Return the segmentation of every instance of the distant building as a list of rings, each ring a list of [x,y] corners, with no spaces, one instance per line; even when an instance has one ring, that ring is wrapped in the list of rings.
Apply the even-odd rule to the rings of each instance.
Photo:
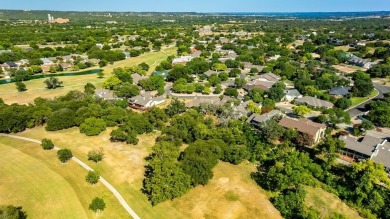
[[[188,55],[190,56],[182,56],[178,58],[173,59],[172,64],[174,65],[178,64],[182,64],[184,65],[188,62],[192,60],[195,57]]]
[[[316,108],[323,108],[328,109],[333,108],[334,104],[330,102],[316,98],[317,97],[305,96],[301,98],[295,100],[295,103],[299,105],[304,105]]]
[[[98,89],[95,91],[95,95],[100,98],[104,100],[117,100],[122,98],[119,98],[111,91],[107,89]]]
[[[280,116],[282,115],[281,111],[277,110],[273,110],[269,112],[264,114],[253,114],[247,119],[247,123],[251,124],[257,127],[258,127],[263,123],[267,122],[268,121],[274,117],[276,116]]]
[[[129,103],[132,108],[143,110],[146,110],[151,107],[161,104],[165,102],[165,98],[164,96],[160,96],[154,97],[150,92],[146,92],[144,93],[129,99]]]
[[[286,128],[292,128],[297,130],[298,132],[307,134],[312,137],[314,144],[318,143],[321,139],[325,137],[325,135],[326,125],[318,123],[312,122],[312,121],[305,118],[296,119],[288,117],[284,117],[279,121],[279,125],[280,125]]]
[[[303,97],[301,93],[296,89],[289,89],[284,91],[285,95],[282,100],[285,101],[290,102],[297,98],[301,98]]]

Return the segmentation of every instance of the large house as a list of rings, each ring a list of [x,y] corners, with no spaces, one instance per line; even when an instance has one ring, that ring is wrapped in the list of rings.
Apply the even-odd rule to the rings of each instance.
[[[355,160],[360,161],[370,159],[374,162],[383,164],[387,172],[390,173],[390,143],[386,140],[390,137],[382,134],[382,136],[375,131],[368,131],[366,135],[363,139],[359,141],[359,140],[353,137],[349,136],[340,136],[339,139],[345,142],[345,146],[343,150],[343,155],[350,157]]]
[[[95,91],[95,95],[99,98],[103,99],[104,100],[118,100],[122,98],[119,98],[111,91],[107,89],[98,89]]]
[[[285,101],[290,102],[297,98],[301,98],[303,97],[301,93],[296,89],[289,89],[284,91],[285,95],[282,99],[282,101]]]
[[[336,87],[331,89],[329,92],[329,94],[337,97],[348,97],[351,90],[351,87],[347,87],[341,86],[340,87]]]
[[[324,108],[328,109],[333,108],[334,104],[330,102],[316,98],[317,97],[305,96],[304,97],[297,99],[295,99],[295,103],[299,105],[304,105],[316,108]]]
[[[131,107],[137,109],[146,110],[151,107],[161,104],[165,102],[165,98],[163,96],[159,96],[155,97],[149,92],[145,92],[145,93],[139,95],[131,98],[129,99],[129,103]]]
[[[265,73],[267,74],[258,75],[254,77],[253,76],[253,80],[247,83],[244,87],[244,89],[248,91],[253,89],[255,88],[259,88],[265,91],[267,91],[275,84],[281,80],[281,79],[279,76],[272,73]]]
[[[321,139],[325,137],[325,135],[326,125],[318,123],[312,122],[311,120],[304,118],[296,119],[288,117],[284,117],[279,121],[279,125],[280,125],[286,128],[292,128],[297,130],[298,132],[307,134],[312,137],[314,144],[318,143]]]
[[[174,65],[178,64],[182,64],[184,65],[188,62],[192,60],[194,57],[189,55],[187,56],[182,56],[178,58],[173,59],[172,64]]]

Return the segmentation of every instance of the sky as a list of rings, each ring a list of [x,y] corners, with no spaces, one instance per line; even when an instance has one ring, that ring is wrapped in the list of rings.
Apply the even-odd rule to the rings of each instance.
[[[374,11],[390,11],[390,0],[0,0],[0,9],[42,10],[73,11],[119,11],[124,12],[128,11],[141,12],[341,12]]]

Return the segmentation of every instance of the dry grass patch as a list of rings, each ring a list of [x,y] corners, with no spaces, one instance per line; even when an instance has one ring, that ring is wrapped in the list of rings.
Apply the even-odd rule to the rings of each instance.
[[[307,193],[305,202],[307,207],[312,207],[320,212],[321,218],[328,218],[331,214],[335,212],[343,215],[350,219],[361,219],[358,213],[343,202],[335,195],[327,192],[320,188],[306,187]]]

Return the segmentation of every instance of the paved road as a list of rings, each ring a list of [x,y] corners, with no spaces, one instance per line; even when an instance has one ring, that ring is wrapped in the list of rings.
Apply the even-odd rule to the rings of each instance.
[[[365,112],[365,106],[370,103],[374,100],[381,99],[384,97],[384,93],[390,92],[390,87],[379,85],[381,84],[374,83],[374,86],[375,88],[379,93],[376,97],[361,104],[354,107],[355,108],[350,109],[347,111],[349,114],[351,118],[356,116],[360,115]]]
[[[100,177],[99,181],[109,189],[114,195],[129,214],[130,215],[135,219],[140,219],[140,218],[127,203],[125,200],[117,190],[106,180],[102,177]],[[19,136],[4,134],[0,134],[0,136],[8,137],[32,142],[39,144],[41,144],[41,141],[34,139]],[[89,171],[94,171],[93,169],[83,162],[77,158],[73,156],[72,159],[74,161],[84,168],[85,169]],[[60,150],[60,148],[56,146],[55,145],[54,150]]]

